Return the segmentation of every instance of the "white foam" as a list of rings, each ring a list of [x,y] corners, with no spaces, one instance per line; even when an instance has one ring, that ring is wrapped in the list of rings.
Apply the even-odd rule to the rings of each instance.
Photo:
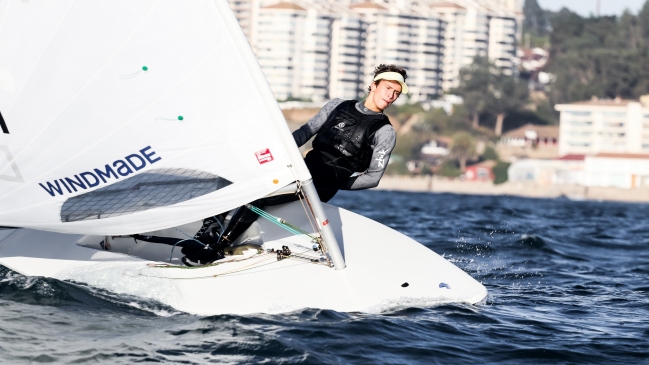
[[[171,307],[176,307],[180,300],[180,291],[172,280],[138,275],[139,270],[143,267],[141,262],[104,262],[89,266],[77,267],[61,273],[57,279],[82,283],[97,288],[119,295],[125,295],[152,300]],[[128,299],[129,300],[118,300],[118,302],[151,312],[161,316],[170,316],[180,313],[162,309],[143,306],[141,301]]]

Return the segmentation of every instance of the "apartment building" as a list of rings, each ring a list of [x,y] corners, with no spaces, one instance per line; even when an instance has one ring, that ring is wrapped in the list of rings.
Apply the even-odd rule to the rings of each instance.
[[[252,48],[255,49],[256,39],[255,40],[256,33],[256,28],[258,20],[258,12],[263,0],[228,0],[229,4],[239,23],[241,28]]]
[[[255,51],[259,62],[277,99],[297,98],[321,101],[332,98],[340,98],[351,99],[359,97],[362,92],[361,86],[364,49],[362,44],[365,31],[365,25],[357,14],[347,8],[331,3],[318,3],[307,1],[285,1],[263,6],[259,9]]]
[[[366,50],[364,46],[367,25],[360,16],[348,7],[334,4],[329,4],[328,8],[332,15],[330,61],[329,86],[328,90],[330,98],[355,99],[362,97],[365,93],[364,75],[372,70],[365,69],[364,61]]]
[[[281,2],[272,5],[262,6],[259,10],[259,21],[255,51],[261,67],[277,99],[298,98],[305,97],[314,100],[325,100],[328,96],[329,57],[331,32],[331,18],[312,5],[305,3]]]
[[[294,0],[229,0],[277,98],[302,98],[317,101],[335,97],[354,98],[361,96],[371,81],[373,68],[379,63],[393,63],[408,69],[411,102],[431,100],[459,84],[459,70],[471,63],[476,55],[488,57],[506,72],[514,73],[516,69],[516,45],[522,19],[522,0],[326,0],[320,1]]]
[[[642,97],[640,102],[634,100],[614,99],[599,99],[595,97],[590,100],[566,104],[559,104],[554,107],[560,114],[559,151],[560,155],[573,154],[594,155],[600,153],[616,153],[645,154],[649,153],[649,99]]]
[[[461,68],[471,64],[476,56],[487,57],[503,70],[507,74],[514,74],[517,65],[516,54],[516,47],[522,15],[518,15],[514,9],[509,9],[517,3],[501,1],[505,6],[499,5],[498,1],[472,0],[474,1],[460,0],[443,1],[430,0],[423,2],[445,22],[443,77],[443,90],[449,90],[459,85],[459,73]]]
[[[375,66],[382,63],[389,64],[394,64],[408,69],[409,98],[412,102],[430,100],[442,93],[441,75],[442,77],[443,31],[443,25],[440,19],[434,15],[418,12],[416,7],[405,7],[399,6],[395,3],[381,4],[366,1],[361,3],[354,4],[349,7],[360,15],[363,21],[367,23],[367,30],[364,45],[365,50],[364,65],[365,74],[364,85],[369,85],[372,81],[373,76],[372,71]]]

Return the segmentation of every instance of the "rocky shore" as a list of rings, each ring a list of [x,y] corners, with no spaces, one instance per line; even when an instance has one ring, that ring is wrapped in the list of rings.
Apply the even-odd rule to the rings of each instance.
[[[382,178],[379,186],[375,189],[388,190],[423,192],[483,195],[509,195],[536,198],[551,198],[564,197],[575,200],[613,201],[643,203],[649,203],[649,188],[626,189],[578,186],[543,186],[532,184],[507,182],[503,184],[495,185],[489,182],[464,181],[431,176],[403,176],[387,175]]]

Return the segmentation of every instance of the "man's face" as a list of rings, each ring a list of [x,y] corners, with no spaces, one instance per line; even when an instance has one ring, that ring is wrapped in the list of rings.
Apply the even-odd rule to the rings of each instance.
[[[402,88],[401,84],[395,81],[389,80],[380,80],[378,85],[372,83],[371,87],[372,95],[372,99],[374,103],[379,109],[384,110],[388,107],[398,98],[401,93]]]

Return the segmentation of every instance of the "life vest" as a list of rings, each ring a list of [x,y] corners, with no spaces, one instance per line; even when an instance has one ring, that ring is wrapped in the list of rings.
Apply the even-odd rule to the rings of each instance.
[[[382,127],[390,124],[389,119],[384,114],[370,115],[364,114],[356,109],[357,100],[348,100],[336,107],[315,137],[313,144],[314,151],[324,151],[335,156],[339,157],[338,162],[345,164],[354,171],[361,172],[369,168],[373,149],[371,145],[375,133]]]

